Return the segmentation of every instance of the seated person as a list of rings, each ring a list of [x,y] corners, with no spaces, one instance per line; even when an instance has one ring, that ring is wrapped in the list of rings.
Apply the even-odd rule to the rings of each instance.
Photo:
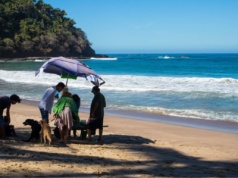
[[[72,97],[76,104],[79,111],[79,109],[81,104],[81,100],[79,96],[77,94],[73,94]]]
[[[73,120],[75,123],[79,123],[78,109],[76,105],[76,104],[71,96],[73,95],[66,89],[63,93],[60,99],[54,104],[53,108],[54,118],[56,119],[55,124],[57,128],[58,126],[60,133],[60,142],[66,142],[66,140],[68,136],[69,130],[72,128],[73,124]]]
[[[78,112],[80,107],[81,103],[81,100],[79,96],[77,94],[73,94],[72,97],[78,109]],[[77,118],[76,117],[76,121],[74,118],[73,127],[72,128],[74,137],[76,138],[76,127],[78,126],[79,122],[76,122]],[[71,133],[70,131],[72,130],[69,130],[69,137]]]

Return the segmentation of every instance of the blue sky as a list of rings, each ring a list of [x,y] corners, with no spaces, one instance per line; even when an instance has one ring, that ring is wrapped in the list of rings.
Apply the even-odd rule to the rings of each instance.
[[[66,0],[44,0],[45,3],[50,4],[55,8],[59,8],[67,12],[67,16],[76,22],[76,27],[80,28],[86,33],[88,38],[97,54],[124,53],[214,53],[219,52],[238,53],[238,0]]]

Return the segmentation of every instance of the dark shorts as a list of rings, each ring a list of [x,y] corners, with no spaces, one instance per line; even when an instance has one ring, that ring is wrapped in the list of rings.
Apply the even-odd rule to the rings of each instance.
[[[5,124],[5,122],[2,116],[0,116],[0,126],[4,126]]]
[[[48,116],[49,118],[49,114],[47,110],[41,109],[40,108],[40,112],[41,114],[42,120],[46,120],[48,122],[49,121]]]
[[[95,131],[97,129],[103,129],[103,117],[99,118],[89,122],[88,124],[87,122],[87,129],[92,130],[90,131]]]

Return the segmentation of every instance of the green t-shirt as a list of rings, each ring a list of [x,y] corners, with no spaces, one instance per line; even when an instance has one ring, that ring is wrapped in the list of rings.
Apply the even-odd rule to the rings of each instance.
[[[54,104],[53,109],[53,113],[55,114],[59,114],[63,111],[65,107],[69,107],[71,110],[73,117],[76,122],[80,122],[80,119],[78,113],[78,109],[76,104],[72,98],[70,97],[62,97]]]

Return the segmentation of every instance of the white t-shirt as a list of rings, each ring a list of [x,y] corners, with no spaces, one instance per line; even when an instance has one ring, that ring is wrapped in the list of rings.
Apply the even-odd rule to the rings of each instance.
[[[53,106],[55,93],[56,93],[56,87],[51,87],[47,89],[43,96],[41,101],[40,102],[38,106],[41,109],[43,109],[48,111],[48,113],[52,113],[51,112]]]

